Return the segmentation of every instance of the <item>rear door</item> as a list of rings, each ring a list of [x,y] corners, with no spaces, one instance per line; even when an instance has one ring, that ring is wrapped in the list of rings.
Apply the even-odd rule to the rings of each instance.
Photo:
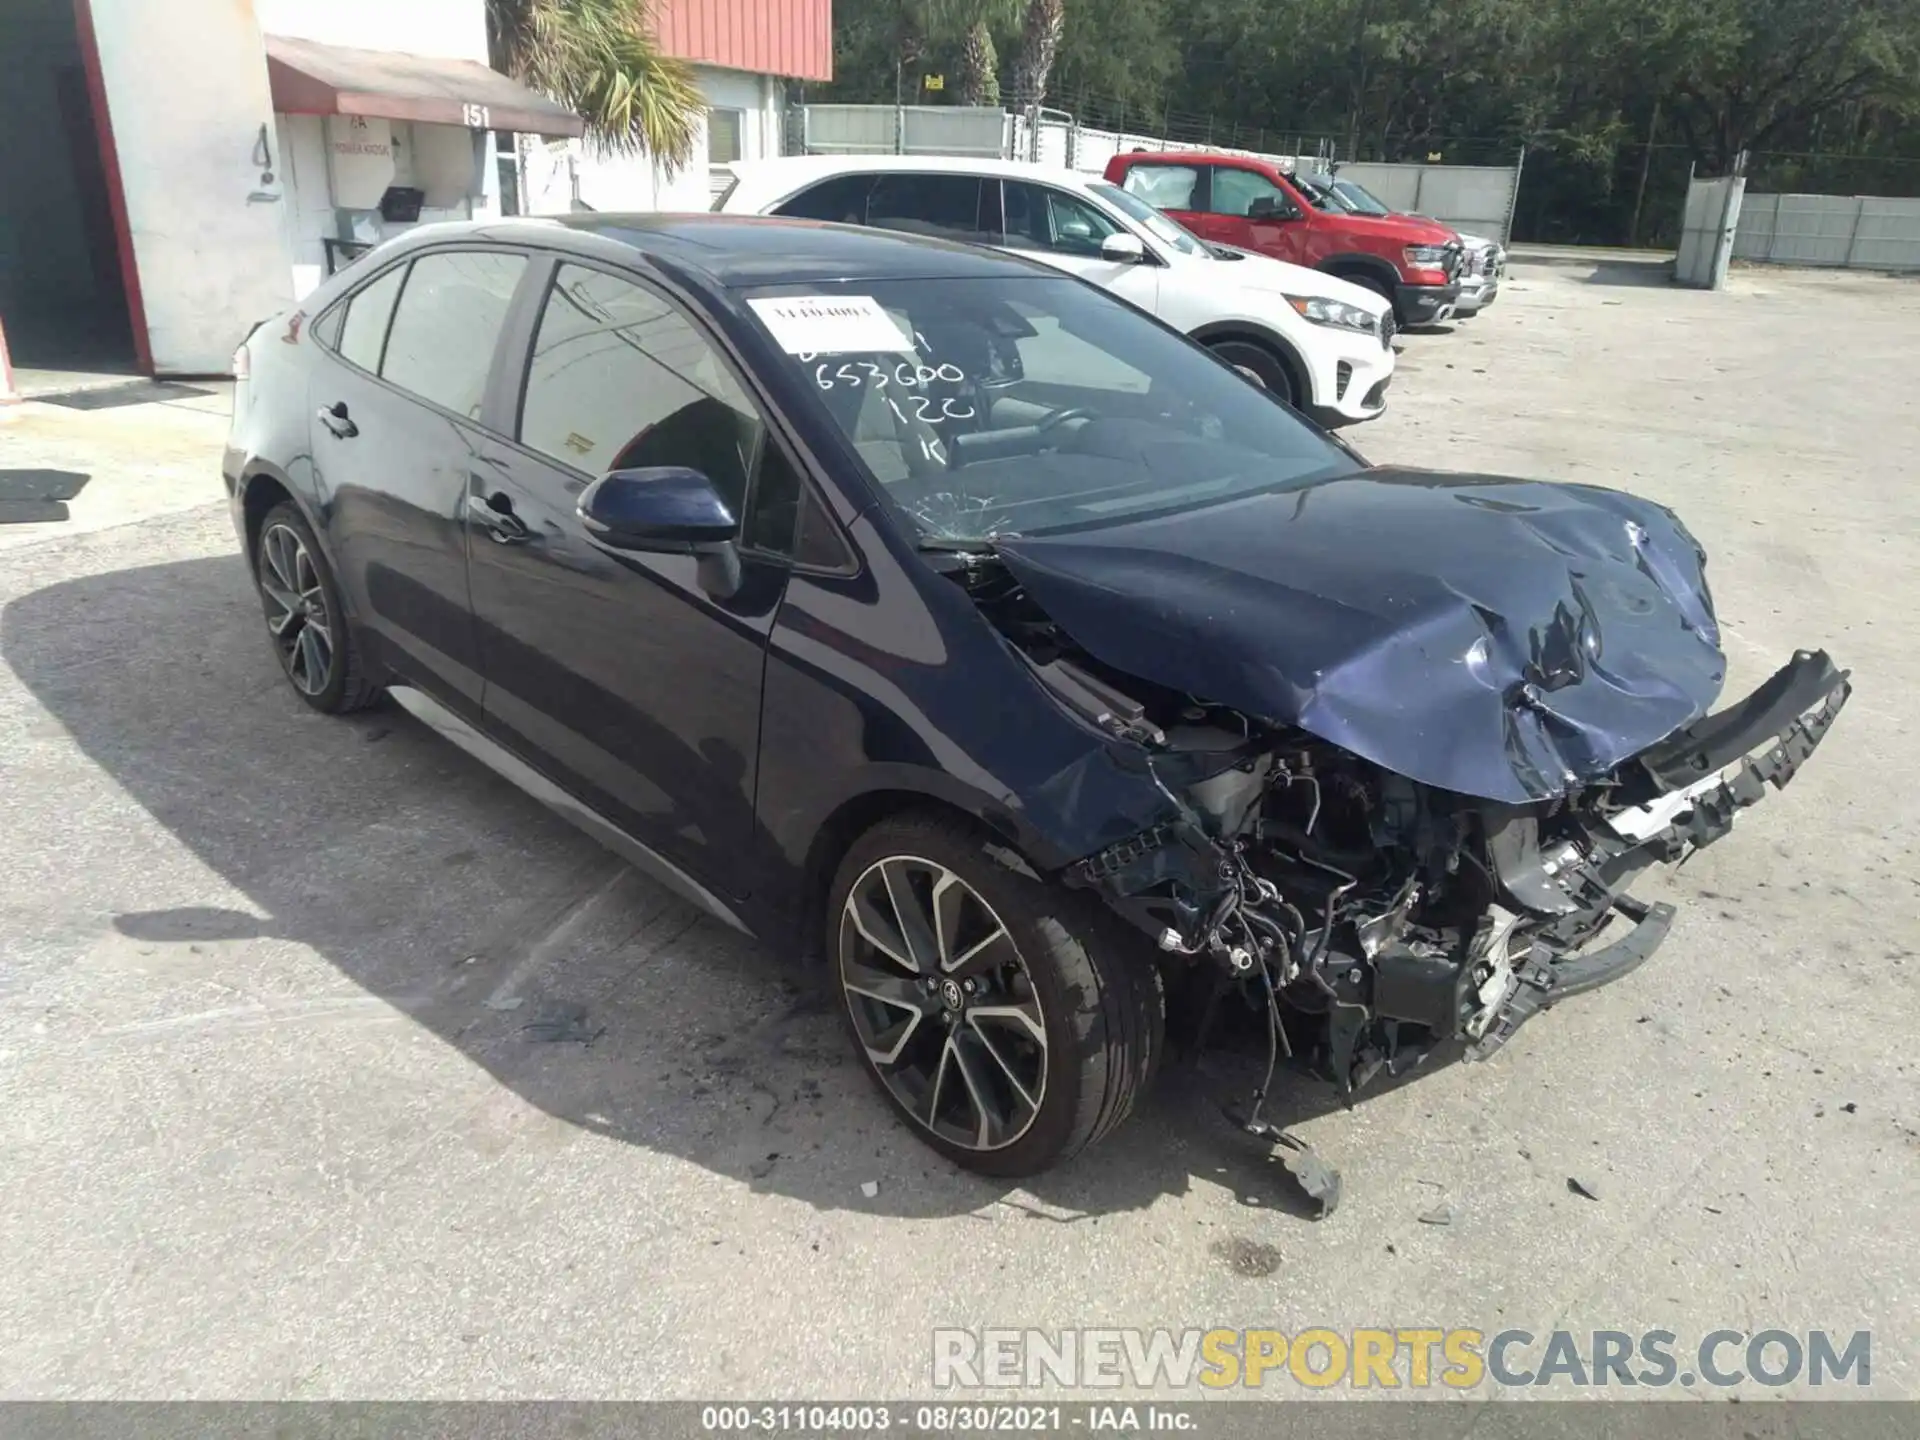
[[[1009,179],[1001,184],[1005,247],[1068,272],[1108,290],[1153,313],[1159,313],[1162,267],[1152,259],[1142,262],[1116,262],[1101,256],[1101,244],[1108,236],[1120,232],[1123,227],[1084,197],[1049,185]]]
[[[328,551],[350,607],[379,665],[473,719],[479,715],[481,684],[468,597],[464,503],[467,471],[485,443],[479,419],[505,320],[528,259],[501,249],[459,248],[423,252],[377,273],[347,298],[343,316],[328,312],[322,327],[335,352],[311,381],[313,460]]]
[[[1208,169],[1200,164],[1141,163],[1126,167],[1122,188],[1172,217],[1186,228],[1204,239],[1227,244],[1222,236],[1211,232],[1217,226],[1208,206]]]
[[[497,395],[499,431],[473,457],[465,492],[473,525],[470,575],[489,731],[581,800],[716,892],[737,899],[747,888],[766,640],[785,585],[803,495],[798,471],[770,434],[766,418],[701,321],[668,294],[635,275],[562,259],[544,262],[515,324],[513,376]],[[590,481],[611,469],[668,465],[700,469],[744,520],[741,584],[729,597],[704,590],[692,555],[615,552],[590,540],[575,507]]]
[[[969,243],[993,245],[999,243],[999,205],[998,182],[978,176],[954,173],[886,173],[876,174],[867,200],[866,223],[875,227]]]

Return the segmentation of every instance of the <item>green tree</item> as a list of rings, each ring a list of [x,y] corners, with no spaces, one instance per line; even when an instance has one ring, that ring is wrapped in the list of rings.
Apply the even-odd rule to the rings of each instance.
[[[1045,100],[1065,29],[1066,17],[1065,0],[1027,0],[1022,28],[1021,44],[1014,68],[1014,101],[1016,108],[1024,110]]]
[[[644,0],[487,0],[486,11],[492,65],[573,109],[586,120],[590,141],[614,153],[648,152],[672,167],[690,160],[706,105],[687,64],[661,55],[647,21]]]

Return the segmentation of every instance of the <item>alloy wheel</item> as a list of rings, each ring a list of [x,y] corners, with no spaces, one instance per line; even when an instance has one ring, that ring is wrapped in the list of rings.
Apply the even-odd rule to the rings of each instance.
[[[921,1126],[953,1145],[978,1152],[1013,1145],[1031,1126],[1044,1102],[1049,1069],[1045,1017],[1029,970],[1010,932],[989,904],[957,874],[939,863],[912,856],[892,856],[870,866],[851,887],[841,915],[838,945],[839,978],[854,1028],[868,1059],[901,1108]]]
[[[301,692],[312,697],[325,690],[331,678],[336,648],[330,615],[316,565],[303,538],[287,524],[272,524],[265,529],[260,540],[259,584],[265,607],[267,623],[289,677]]]

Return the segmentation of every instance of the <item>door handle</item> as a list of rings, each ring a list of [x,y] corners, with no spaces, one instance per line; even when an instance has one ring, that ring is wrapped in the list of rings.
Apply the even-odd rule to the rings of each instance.
[[[330,407],[321,407],[317,413],[317,417],[324,426],[338,438],[346,439],[356,437],[359,433],[358,427],[351,418],[346,402],[338,402]]]
[[[490,497],[471,492],[467,496],[466,505],[468,516],[484,526],[490,539],[500,544],[521,544],[533,538],[532,531],[513,512],[511,499],[503,492],[496,492]]]

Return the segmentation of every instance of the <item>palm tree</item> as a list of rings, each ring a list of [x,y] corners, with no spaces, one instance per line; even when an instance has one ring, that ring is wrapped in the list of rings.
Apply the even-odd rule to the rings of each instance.
[[[577,111],[586,122],[589,140],[612,154],[648,152],[672,168],[690,160],[707,104],[687,64],[660,54],[648,23],[645,0],[486,0],[490,53],[494,66]]]
[[[1015,67],[1014,84],[1014,102],[1021,111],[1044,102],[1063,35],[1065,22],[1065,0],[1027,0],[1023,28],[1022,47]]]

